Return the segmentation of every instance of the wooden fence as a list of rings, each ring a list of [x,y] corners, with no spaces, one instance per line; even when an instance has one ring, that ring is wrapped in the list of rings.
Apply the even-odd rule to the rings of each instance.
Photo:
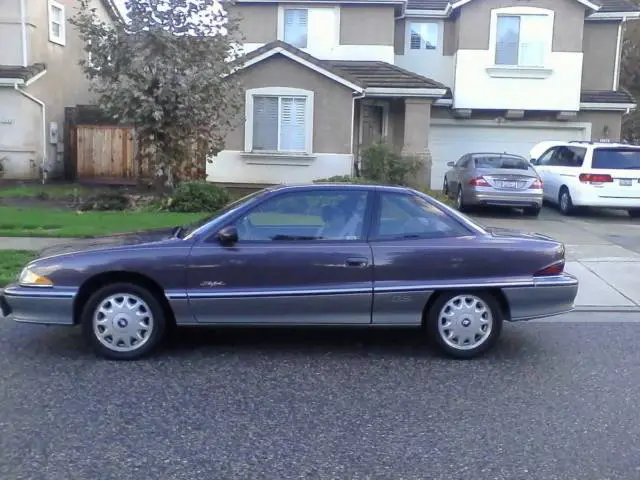
[[[78,106],[66,108],[65,143],[65,176],[68,180],[113,183],[136,183],[148,177],[149,170],[147,165],[139,165],[136,156],[136,147],[135,130],[132,126],[115,124],[102,116],[94,107]]]

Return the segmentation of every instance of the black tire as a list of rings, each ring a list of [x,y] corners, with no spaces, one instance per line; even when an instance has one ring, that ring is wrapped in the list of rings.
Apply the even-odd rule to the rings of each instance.
[[[437,298],[431,305],[426,313],[425,322],[425,327],[428,338],[441,352],[450,357],[461,359],[469,359],[477,357],[484,353],[494,346],[500,336],[504,319],[504,314],[497,300],[490,293],[481,291],[457,291],[440,294]],[[441,332],[439,327],[441,314],[446,305],[457,297],[465,297],[463,296],[473,297],[482,301],[492,316],[491,329],[483,342],[472,348],[464,347],[466,348],[457,348],[448,343]],[[469,327],[473,328],[475,324],[471,323]],[[460,327],[466,328],[466,326],[460,324]],[[462,318],[461,322],[466,319]]]
[[[629,216],[632,218],[640,218],[640,209],[629,209],[628,212]]]
[[[458,211],[463,212],[469,211],[468,210],[468,209],[464,202],[464,197],[462,187],[459,186],[457,191],[456,198],[456,207]]]
[[[570,193],[567,187],[563,186],[560,190],[559,194],[558,201],[559,208],[562,214],[567,215],[571,215],[575,210]]]
[[[523,209],[523,213],[527,216],[538,217],[541,211],[541,207],[527,207]]]
[[[148,355],[163,341],[167,330],[167,320],[160,303],[153,293],[145,288],[131,283],[116,283],[106,285],[92,294],[83,308],[80,320],[84,336],[98,356],[113,360],[136,360]],[[139,347],[124,351],[110,348],[101,342],[94,330],[93,317],[100,304],[110,297],[120,295],[130,295],[136,297],[147,305],[140,304],[141,312],[148,311],[151,319],[153,326],[148,336],[143,338],[143,343]],[[107,322],[111,328],[118,328],[111,322]],[[127,328],[128,324],[122,327]]]
[[[448,182],[446,176],[444,179],[443,186],[443,195],[447,197],[449,197],[449,195]]]

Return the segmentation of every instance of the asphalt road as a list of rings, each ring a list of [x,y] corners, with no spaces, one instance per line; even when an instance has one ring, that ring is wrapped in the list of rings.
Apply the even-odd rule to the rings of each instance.
[[[575,313],[550,321],[506,326],[500,347],[482,360],[452,362],[424,349],[412,331],[185,330],[157,357],[136,363],[98,361],[84,345],[78,330],[0,322],[0,478],[9,480],[248,479],[504,479],[587,480],[640,478],[640,415],[637,404],[640,393],[640,314],[579,314]]]

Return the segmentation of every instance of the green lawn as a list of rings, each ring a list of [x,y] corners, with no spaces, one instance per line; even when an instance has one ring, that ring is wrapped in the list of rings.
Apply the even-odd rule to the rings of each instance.
[[[187,224],[199,219],[207,214],[199,213],[135,212],[79,212],[64,210],[14,207],[0,207],[0,236],[57,237],[85,237],[127,232]]]
[[[98,190],[94,188],[93,189],[76,185],[58,185],[54,184],[46,185],[36,185],[31,184],[27,185],[22,185],[0,186],[0,198],[43,198],[60,199],[75,195],[85,195],[88,193],[96,193]]]
[[[34,252],[12,250],[2,251],[0,249],[0,288],[14,281],[19,272],[34,256]]]

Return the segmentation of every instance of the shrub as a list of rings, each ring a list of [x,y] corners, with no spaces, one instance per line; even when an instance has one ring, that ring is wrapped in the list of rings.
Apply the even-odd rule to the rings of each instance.
[[[379,142],[371,145],[363,149],[361,153],[362,161],[362,174],[364,178],[377,183],[396,185],[409,185],[417,183],[413,180],[419,172],[422,166],[422,162],[420,158],[415,156],[402,155],[396,152],[392,146],[384,142]]]
[[[188,182],[181,182],[176,188],[168,202],[167,209],[176,212],[205,212],[218,210],[230,201],[230,195],[226,189],[204,181],[192,181]]]
[[[118,191],[106,191],[91,195],[81,201],[79,207],[80,211],[87,211],[91,210],[98,211],[122,211],[128,209],[130,205],[130,198],[126,195]]]
[[[340,176],[334,176],[327,178],[314,180],[314,183],[341,183],[364,184],[370,184],[379,183],[362,177],[355,177],[347,175]]]

